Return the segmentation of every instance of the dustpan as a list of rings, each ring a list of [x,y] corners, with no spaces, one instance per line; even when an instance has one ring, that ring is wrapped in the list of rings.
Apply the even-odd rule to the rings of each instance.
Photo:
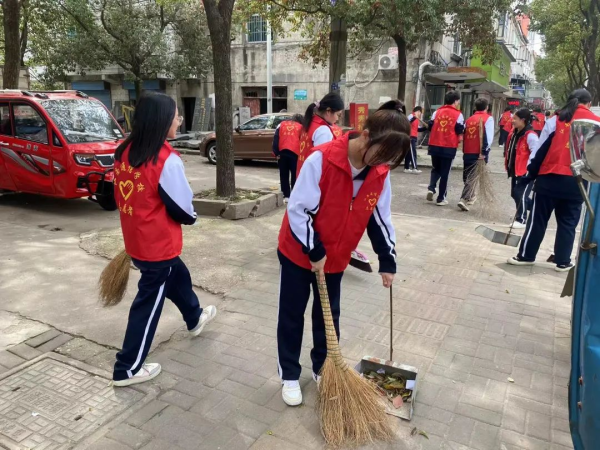
[[[518,247],[521,239],[521,235],[511,234],[512,226],[508,233],[503,232],[494,230],[484,225],[479,225],[475,230],[476,232],[492,242],[513,247]]]
[[[387,375],[400,373],[407,382],[411,382],[412,390],[412,394],[409,400],[403,402],[402,406],[396,409],[387,399],[385,400],[386,406],[385,412],[390,415],[407,420],[412,419],[417,390],[417,381],[418,369],[412,366],[398,363],[393,361],[393,312],[392,287],[390,287],[390,356],[388,360],[370,356],[365,356],[355,367],[358,373],[362,374],[373,371],[375,372],[382,371]]]

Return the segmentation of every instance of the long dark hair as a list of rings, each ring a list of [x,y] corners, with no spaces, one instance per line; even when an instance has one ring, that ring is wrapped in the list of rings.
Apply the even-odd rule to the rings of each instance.
[[[176,101],[164,94],[154,93],[145,93],[138,102],[135,109],[131,134],[117,148],[115,154],[115,160],[120,161],[125,149],[130,146],[128,158],[131,166],[138,167],[151,161],[154,165],[158,159],[159,152],[165,142],[176,113]]]
[[[405,108],[404,103],[399,100],[392,100],[385,103],[374,113],[369,115],[364,125],[364,129],[369,131],[369,141],[368,148],[379,145],[377,152],[373,154],[369,164],[371,166],[389,163],[391,169],[396,168],[402,161],[410,148],[410,136],[411,126],[404,112]]]
[[[304,130],[308,132],[314,116],[315,110],[321,113],[323,113],[330,109],[333,113],[334,112],[340,111],[345,109],[344,103],[341,97],[336,93],[327,93],[319,102],[310,104],[307,109],[304,116]]]
[[[573,118],[575,112],[577,108],[580,104],[587,104],[592,101],[592,97],[590,93],[585,89],[577,89],[570,94],[564,107],[560,109],[559,116],[559,120],[563,122],[570,122]]]

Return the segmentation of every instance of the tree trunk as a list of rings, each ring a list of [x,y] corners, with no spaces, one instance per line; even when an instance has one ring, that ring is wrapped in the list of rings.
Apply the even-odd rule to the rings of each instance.
[[[18,89],[19,82],[21,46],[20,45],[20,9],[19,0],[4,0],[2,4],[3,6],[3,18],[5,47],[3,81],[3,89]]]
[[[233,143],[233,128],[232,123],[233,117],[232,96],[231,64],[230,59],[231,41],[230,37],[232,12],[235,0],[204,0],[204,5],[207,17],[211,40],[213,57],[216,111],[215,115],[217,155],[217,171],[216,182],[217,196],[228,197],[234,196],[236,191]]]
[[[29,4],[28,0],[21,0],[21,2],[23,21],[22,28],[20,34],[20,66],[22,67],[26,65],[24,60],[27,49],[28,40],[29,24]]]
[[[398,99],[404,101],[406,87],[407,71],[407,47],[406,42],[402,36],[398,35],[394,35],[393,38],[398,48],[398,58],[399,70],[398,91],[397,93]]]
[[[341,76],[346,74],[347,44],[347,39],[348,37],[346,21],[340,18],[331,17],[330,49],[329,72],[329,81],[330,91],[340,93],[340,86]]]
[[[136,104],[138,103],[142,95],[143,91],[143,80],[136,73],[136,77],[134,81],[134,85],[136,94]]]

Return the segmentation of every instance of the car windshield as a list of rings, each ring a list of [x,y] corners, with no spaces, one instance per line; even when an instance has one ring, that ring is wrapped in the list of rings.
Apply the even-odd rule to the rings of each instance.
[[[123,135],[117,124],[100,102],[88,99],[55,99],[40,102],[43,107],[58,127],[67,141],[70,143],[76,143],[95,142],[121,139]]]

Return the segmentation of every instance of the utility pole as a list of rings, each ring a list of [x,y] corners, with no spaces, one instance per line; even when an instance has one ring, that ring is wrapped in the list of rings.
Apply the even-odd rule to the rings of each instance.
[[[267,18],[267,46],[266,44],[267,60],[266,66],[267,74],[267,113],[273,113],[273,97],[272,74],[272,36],[270,22]],[[267,6],[267,11],[270,12],[270,6]]]

